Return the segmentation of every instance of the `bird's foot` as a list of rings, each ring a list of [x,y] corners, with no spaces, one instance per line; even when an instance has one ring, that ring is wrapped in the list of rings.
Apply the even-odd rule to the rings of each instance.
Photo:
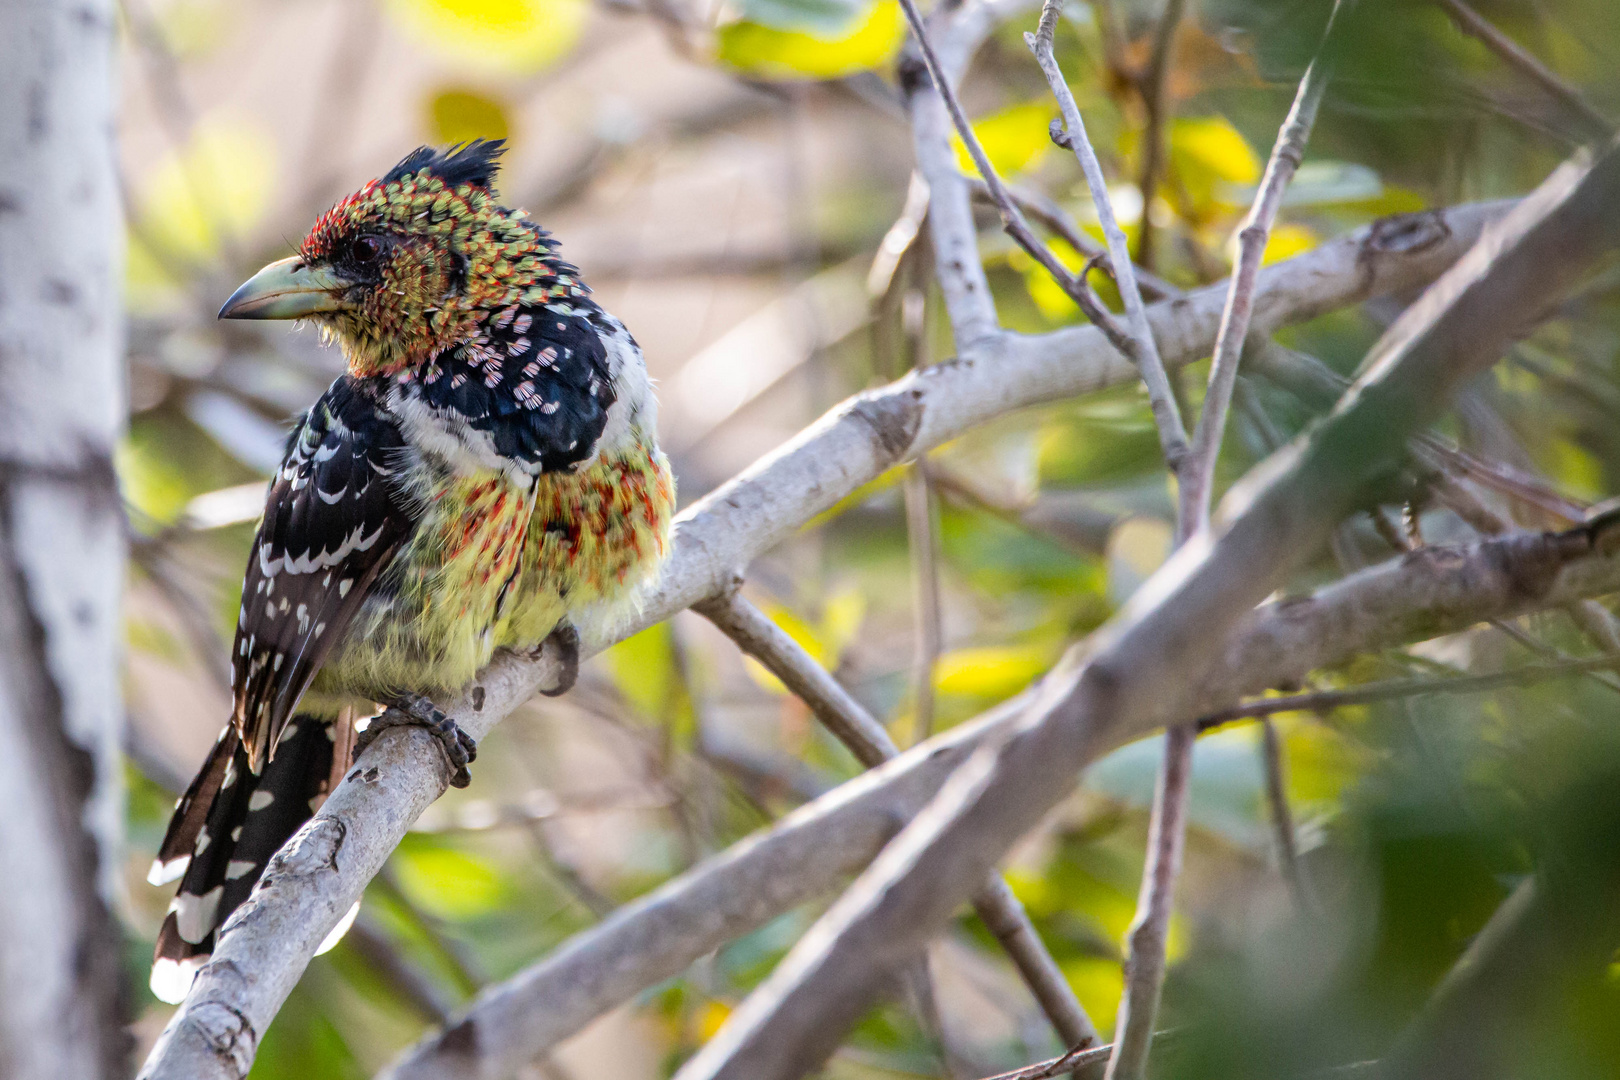
[[[565,622],[558,625],[535,652],[537,656],[543,653],[547,644],[553,644],[557,650],[561,669],[555,685],[539,692],[547,696],[560,696],[570,690],[577,681],[579,665],[580,636],[576,627],[572,623]]]
[[[429,699],[420,695],[408,695],[389,700],[385,710],[370,720],[365,730],[356,735],[353,756],[358,757],[383,730],[394,727],[423,727],[435,737],[445,754],[451,770],[450,786],[464,788],[470,784],[469,764],[476,759],[477,750],[476,741],[462,731],[453,719],[433,705]]]

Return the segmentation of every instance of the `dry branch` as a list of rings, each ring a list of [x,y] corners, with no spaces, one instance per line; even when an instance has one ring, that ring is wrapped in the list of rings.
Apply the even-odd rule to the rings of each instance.
[[[1026,695],[907,752],[626,906],[514,977],[485,991],[455,1026],[414,1046],[385,1074],[388,1080],[489,1080],[510,1076],[532,1058],[653,984],[677,975],[700,956],[803,903],[825,895],[869,862],[898,827],[913,817],[972,750],[1012,726]],[[1297,685],[1311,672],[1365,652],[1459,631],[1490,617],[1507,617],[1620,590],[1620,532],[1582,528],[1563,534],[1517,533],[1468,545],[1428,547],[1363,571],[1308,597],[1268,604],[1247,615],[1230,636],[1226,652],[1196,696],[1198,713],[1278,685]]]
[[[789,635],[736,592],[728,596],[695,607],[747,653],[757,658],[812,709],[820,721],[869,769],[897,757],[900,752],[876,719]],[[973,901],[977,913],[1013,961],[1020,974],[1066,1046],[1095,1044],[1099,1034],[1039,936],[1021,903],[999,876],[993,875]]]
[[[1206,396],[1193,438],[1192,455],[1183,482],[1197,511],[1196,528],[1207,528],[1213,480],[1228,411],[1253,312],[1255,284],[1267,244],[1287,187],[1300,165],[1332,72],[1331,39],[1335,28],[1354,5],[1354,0],[1335,0],[1321,47],[1300,81],[1291,109],[1280,130],[1248,215],[1238,237],[1238,257],[1231,279],[1211,364]]]
[[[957,770],[924,814],[908,826],[678,1075],[681,1079],[784,1080],[814,1068],[840,1041],[893,971],[940,927],[1005,850],[1073,787],[1075,776],[1110,740],[1144,733],[1185,716],[1191,695],[1186,673],[1212,670],[1224,640],[1248,608],[1281,583],[1393,465],[1409,435],[1434,419],[1462,382],[1492,365],[1523,326],[1596,264],[1619,240],[1620,150],[1610,146],[1596,162],[1578,159],[1559,168],[1393,326],[1347,402],[1307,440],[1290,447],[1227,500],[1230,523],[1216,540],[1204,533],[1182,548],[1084,650],[1075,650],[1045,682],[1014,731]]]

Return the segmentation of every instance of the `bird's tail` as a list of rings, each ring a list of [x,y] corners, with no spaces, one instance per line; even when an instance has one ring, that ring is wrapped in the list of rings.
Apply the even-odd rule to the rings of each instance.
[[[180,878],[179,890],[159,931],[150,982],[154,994],[164,1001],[179,1002],[215,945],[218,928],[247,897],[271,857],[317,809],[334,781],[335,737],[342,739],[341,727],[308,715],[294,716],[277,742],[274,758],[257,777],[250,770],[249,757],[233,725],[227,727],[177,806],[147,880],[156,886]]]

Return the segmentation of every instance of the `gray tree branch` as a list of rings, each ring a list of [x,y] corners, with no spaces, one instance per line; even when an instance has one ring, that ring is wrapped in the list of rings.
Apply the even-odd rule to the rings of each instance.
[[[1216,535],[1195,535],[1084,650],[1075,650],[1045,682],[1014,730],[957,770],[924,814],[908,826],[678,1075],[681,1080],[786,1080],[817,1066],[865,1010],[890,972],[940,928],[1009,846],[1072,788],[1076,775],[1111,739],[1144,733],[1185,716],[1191,693],[1187,674],[1209,671],[1222,653],[1221,643],[1249,608],[1286,579],[1397,460],[1406,439],[1437,415],[1463,381],[1492,365],[1524,325],[1593,267],[1620,239],[1620,218],[1611,209],[1620,192],[1620,151],[1610,146],[1596,162],[1581,158],[1562,165],[1393,325],[1344,405],[1309,438],[1282,451],[1223,505],[1229,521]]]
[[[621,909],[507,981],[488,988],[454,1026],[418,1042],[384,1073],[384,1080],[498,1080],[645,989],[679,973],[703,955],[801,904],[826,895],[871,861],[899,826],[914,817],[954,769],[977,747],[1004,736],[1030,697],[1026,694],[901,755]],[[1362,653],[1457,632],[1490,617],[1504,617],[1565,605],[1573,600],[1620,590],[1620,530],[1601,526],[1558,534],[1516,533],[1468,545],[1428,547],[1360,572],[1314,594],[1266,604],[1245,616],[1230,635],[1221,661],[1197,692],[1190,718],[1275,686],[1299,684],[1310,672]]]

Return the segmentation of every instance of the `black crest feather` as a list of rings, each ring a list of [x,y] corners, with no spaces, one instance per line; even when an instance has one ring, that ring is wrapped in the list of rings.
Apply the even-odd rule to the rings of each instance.
[[[466,184],[491,189],[499,167],[498,159],[506,150],[505,139],[475,139],[440,150],[425,145],[414,150],[389,171],[381,180],[385,183],[401,180],[410,175],[427,173],[437,177],[449,188]]]

